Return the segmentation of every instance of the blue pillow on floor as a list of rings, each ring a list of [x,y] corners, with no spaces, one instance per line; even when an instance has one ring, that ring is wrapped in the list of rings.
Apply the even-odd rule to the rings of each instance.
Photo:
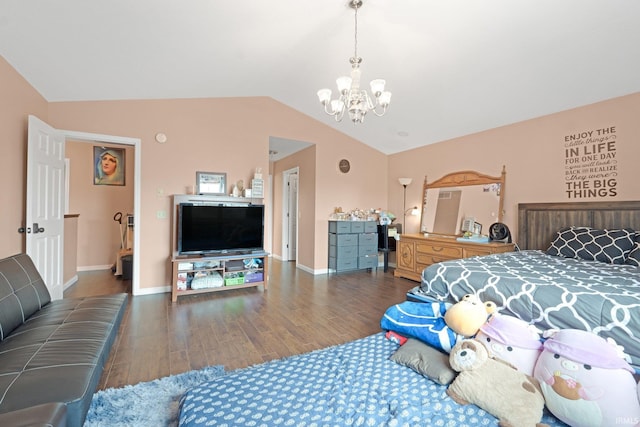
[[[446,311],[451,305],[450,303],[438,302],[427,303],[410,301],[405,302],[389,307],[384,314],[381,320],[381,328],[384,330],[391,330],[404,336],[416,338],[435,348],[442,350],[449,353],[459,338],[461,337],[448,327],[444,320],[444,315]]]

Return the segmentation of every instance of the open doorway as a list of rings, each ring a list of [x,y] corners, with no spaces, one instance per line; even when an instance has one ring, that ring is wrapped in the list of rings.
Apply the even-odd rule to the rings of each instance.
[[[132,255],[132,261],[131,290],[133,295],[138,295],[140,284],[140,251],[134,248],[140,248],[140,228],[136,222],[140,215],[141,180],[140,175],[141,155],[140,151],[141,139],[116,136],[62,130],[65,140],[72,144],[78,143],[87,146],[93,153],[93,147],[105,145],[120,147],[127,150],[128,175],[124,180],[133,184],[132,199],[132,212],[123,212],[125,219],[128,213],[133,216],[133,224],[131,236],[133,241],[131,245],[134,249]],[[104,214],[109,219],[108,226],[119,243],[121,228],[113,221],[114,213],[110,207]],[[90,163],[84,162],[84,167],[91,166],[91,172],[85,173],[92,180],[94,160],[92,156]],[[71,160],[72,168],[81,168],[80,162]],[[105,190],[110,186],[96,186],[96,189]],[[108,196],[115,199],[120,195],[116,192]],[[111,262],[106,265],[100,265],[96,267],[111,268]],[[88,224],[89,229],[97,224]],[[115,262],[117,254],[112,254]],[[124,187],[116,186],[119,190]],[[69,184],[73,187],[73,181]],[[93,200],[97,202],[95,196]],[[108,199],[103,202],[108,203]],[[92,181],[89,185],[93,185]]]
[[[282,214],[282,261],[293,261],[297,260],[298,219],[298,198],[299,168],[296,167],[283,172],[283,187],[282,191],[283,197]]]

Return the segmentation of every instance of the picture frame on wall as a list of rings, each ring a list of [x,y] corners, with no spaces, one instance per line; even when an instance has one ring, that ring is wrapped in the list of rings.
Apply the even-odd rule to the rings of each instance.
[[[196,172],[196,194],[203,195],[226,195],[226,173],[214,172]]]
[[[125,186],[125,148],[119,148],[100,146],[94,146],[94,185],[106,185]]]

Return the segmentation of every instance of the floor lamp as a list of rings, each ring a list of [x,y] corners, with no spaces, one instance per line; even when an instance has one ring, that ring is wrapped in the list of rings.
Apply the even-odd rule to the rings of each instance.
[[[405,228],[404,232],[406,233],[406,189],[408,185],[412,183],[412,178],[398,178],[399,182],[403,187],[404,191],[403,198],[403,227]]]

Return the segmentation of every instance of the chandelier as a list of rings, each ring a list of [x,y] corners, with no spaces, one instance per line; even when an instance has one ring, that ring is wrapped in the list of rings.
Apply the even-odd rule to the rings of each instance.
[[[347,110],[351,120],[355,123],[363,123],[366,113],[370,111],[377,116],[385,115],[390,102],[391,92],[384,90],[386,82],[382,79],[375,79],[370,82],[371,91],[373,98],[365,90],[360,88],[360,80],[361,76],[360,65],[363,59],[357,55],[357,18],[358,10],[363,4],[362,0],[350,0],[349,6],[355,10],[355,43],[354,56],[349,59],[352,68],[349,76],[339,77],[336,81],[339,94],[339,98],[331,100],[332,89],[322,89],[317,92],[318,97],[326,113],[334,117],[339,123]]]

